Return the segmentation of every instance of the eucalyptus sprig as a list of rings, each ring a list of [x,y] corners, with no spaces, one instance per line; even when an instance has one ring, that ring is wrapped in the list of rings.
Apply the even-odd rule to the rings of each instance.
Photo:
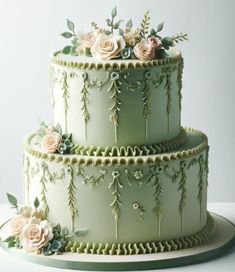
[[[107,26],[108,25],[111,29],[110,31],[106,31],[106,34],[110,34],[114,32],[114,30],[120,29],[119,28],[123,20],[119,20],[116,22],[114,21],[116,16],[117,16],[117,9],[118,8],[114,7],[111,13],[111,19],[107,18],[109,19],[106,19]]]
[[[72,39],[71,41],[72,45],[68,45],[66,46],[62,49],[62,53],[67,54],[76,55],[76,48],[78,47],[79,43],[79,39],[77,35],[76,34],[75,29],[75,25],[71,20],[67,19],[67,26],[69,31],[64,32],[60,35],[63,37],[67,39]]]
[[[150,22],[150,14],[149,9],[144,15],[144,17],[141,22],[140,28],[140,32],[141,38],[146,38],[147,35],[149,30]]]

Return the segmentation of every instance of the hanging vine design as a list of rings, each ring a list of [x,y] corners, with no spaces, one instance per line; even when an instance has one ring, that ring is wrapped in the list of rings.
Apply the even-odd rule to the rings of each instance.
[[[115,142],[116,144],[118,141],[118,132],[119,118],[119,114],[121,102],[119,99],[119,94],[121,93],[119,79],[119,74],[116,72],[111,72],[110,74],[111,84],[109,88],[108,87],[108,92],[112,93],[111,94],[110,98],[112,102],[112,106],[109,109],[110,113],[111,111],[110,118],[110,119],[114,126]]]
[[[128,71],[127,73],[123,73],[122,77],[125,84],[125,89],[128,91],[133,92],[137,91],[141,88],[142,84],[142,81],[141,80],[133,81],[135,82],[129,81],[128,80],[129,76],[130,78],[130,74]]]
[[[74,179],[75,177],[73,168],[69,165],[67,167],[67,171],[69,178],[69,182],[67,188],[67,196],[68,206],[70,211],[71,217],[71,227],[72,233],[74,230],[74,221],[75,217],[78,213],[78,209],[76,207],[76,196],[75,198],[76,188],[74,183]]]
[[[207,164],[206,160],[203,155],[201,155],[197,158],[193,158],[190,162],[188,166],[188,169],[190,169],[193,165],[198,164],[199,168],[198,173],[199,182],[198,183],[198,192],[197,199],[199,200],[200,210],[200,223],[201,225],[202,207],[202,201],[204,193],[204,178],[203,180],[204,175],[204,171],[208,172],[207,171]]]
[[[143,84],[142,96],[143,104],[143,114],[145,125],[145,139],[148,139],[148,121],[151,111],[151,104],[150,106],[151,97],[152,87],[154,87],[154,89],[158,89],[161,84],[162,84],[164,77],[162,76],[160,76],[160,78],[153,79],[151,71],[147,70],[144,75]]]
[[[178,180],[178,191],[180,191],[180,200],[178,210],[179,208],[180,218],[181,218],[180,222],[181,233],[183,233],[183,216],[184,208],[186,204],[186,192],[187,194],[186,185],[187,179],[186,174],[186,170],[187,164],[185,160],[184,160],[182,161],[181,161],[179,170],[175,170],[173,167],[172,170],[173,174],[172,175],[169,171],[169,167],[167,166],[164,168],[165,172],[166,175],[171,179],[172,183],[176,183]]]
[[[134,210],[138,212],[139,216],[138,223],[142,223],[144,219],[145,210],[144,207],[141,206],[138,202],[134,202],[132,205],[132,207]]]
[[[28,206],[29,204],[29,195],[30,179],[30,161],[28,157],[25,158],[24,169],[25,169],[24,171],[25,181],[24,179],[25,186],[26,198],[27,196],[26,202]]]
[[[170,114],[172,106],[172,87],[171,76],[172,72],[176,70],[177,69],[175,65],[173,68],[169,67],[163,67],[162,70],[163,73],[165,78],[165,84],[164,86],[166,91],[167,103],[166,107],[167,115],[167,126],[168,134],[170,131]]]
[[[68,121],[67,119],[69,118],[67,118],[69,106],[68,107],[69,92],[68,79],[68,75],[66,71],[63,71],[62,74],[62,83],[61,81],[62,87],[62,92],[63,92],[62,94],[64,110],[65,126],[65,131],[67,134],[67,128],[68,130],[67,125]]]
[[[118,223],[120,215],[120,205],[122,205],[122,203],[120,199],[121,194],[120,193],[120,189],[124,188],[123,187],[122,183],[120,181],[120,172],[116,170],[112,172],[112,182],[109,184],[108,188],[112,190],[113,200],[111,204],[109,205],[113,208],[112,211],[113,216],[114,214],[115,226],[115,237],[117,241],[118,239]]]
[[[53,176],[49,170],[48,165],[44,162],[41,163],[42,174],[40,179],[41,189],[41,198],[42,208],[44,212],[46,217],[49,211],[49,207],[46,198],[47,189],[46,187],[46,183],[51,182],[53,182]]]
[[[178,86],[178,90],[179,106],[179,126],[181,126],[181,118],[182,102],[182,89],[183,85],[182,81],[183,71],[183,65],[184,67],[183,58],[180,63],[179,61],[178,68],[178,73],[177,78]]]

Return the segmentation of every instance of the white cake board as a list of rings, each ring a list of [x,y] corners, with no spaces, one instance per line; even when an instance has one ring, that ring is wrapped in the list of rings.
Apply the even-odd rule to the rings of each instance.
[[[129,255],[126,256],[122,255],[118,256],[82,254],[70,253],[64,253],[61,255],[53,255],[47,257],[26,252],[12,248],[11,249],[7,248],[6,243],[0,242],[1,247],[6,251],[14,256],[26,261],[46,266],[66,269],[81,270],[110,271],[139,270],[146,270],[173,267],[187,265],[206,261],[218,257],[235,245],[235,226],[230,221],[223,217],[213,213],[211,213],[214,219],[216,226],[216,233],[213,239],[206,243],[192,248],[160,253],[149,254]],[[3,228],[0,234],[0,236],[4,230]]]

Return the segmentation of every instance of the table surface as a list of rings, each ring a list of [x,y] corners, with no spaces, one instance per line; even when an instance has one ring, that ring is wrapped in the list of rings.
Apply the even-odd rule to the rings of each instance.
[[[174,268],[168,269],[159,269],[155,271],[173,272],[177,271],[198,272],[208,272],[212,271],[214,272],[218,271],[229,272],[235,272],[235,245],[233,248],[219,258],[202,263],[188,266]],[[7,253],[0,249],[0,263],[1,271],[8,272],[8,271],[41,272],[68,272],[73,270],[60,269],[47,267],[25,262],[15,258]],[[208,203],[208,210],[215,213],[225,217],[229,220],[235,224],[235,203]],[[8,205],[0,205],[0,221],[3,222],[8,219],[9,215],[9,209]]]

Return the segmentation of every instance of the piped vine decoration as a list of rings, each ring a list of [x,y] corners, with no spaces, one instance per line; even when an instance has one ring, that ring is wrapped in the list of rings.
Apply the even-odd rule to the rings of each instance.
[[[26,199],[26,203],[29,204],[29,195],[30,179],[30,161],[28,157],[26,157],[24,161],[24,174],[25,178],[24,181],[25,189]]]
[[[178,73],[177,78],[178,86],[178,90],[179,106],[179,126],[181,123],[181,118],[182,102],[182,88],[183,84],[182,81],[183,67],[184,63],[183,62],[183,58],[180,63],[179,61],[178,68]]]
[[[68,75],[66,71],[63,71],[62,86],[62,93],[64,110],[65,126],[65,131],[67,134],[67,117],[69,106],[68,107],[69,92],[68,79]]]
[[[105,60],[116,58],[127,59],[134,58],[139,59],[142,61],[147,61],[159,58],[164,55],[165,51],[172,47],[178,42],[187,40],[188,38],[187,34],[181,33],[174,36],[161,37],[159,34],[162,30],[164,26],[164,22],[158,24],[156,28],[150,28],[150,14],[149,9],[144,15],[139,28],[134,28],[131,18],[126,22],[124,27],[122,27],[123,20],[117,18],[117,8],[114,7],[111,12],[111,18],[106,18],[107,28],[100,28],[97,23],[93,22],[91,24],[94,30],[87,33],[81,32],[75,33],[75,26],[73,22],[67,19],[67,25],[68,31],[61,34],[64,38],[71,40],[71,44],[64,47],[61,51],[64,54],[69,54],[74,56],[83,55],[90,57],[94,57]],[[101,44],[107,44],[111,45],[110,48],[116,48],[108,52],[107,50],[103,50]]]
[[[144,75],[143,84],[142,96],[143,104],[143,115],[145,123],[145,139],[148,139],[148,122],[149,116],[151,112],[151,104],[150,106],[152,87],[153,89],[153,86],[156,91],[161,84],[162,84],[164,77],[165,76],[162,76],[159,78],[154,79],[150,70],[146,70]]]
[[[182,161],[181,161],[179,170],[174,170],[176,169],[172,168],[173,174],[170,174],[169,171],[169,167],[167,166],[164,168],[165,172],[166,175],[171,179],[172,183],[179,182],[178,185],[178,191],[180,191],[180,197],[179,208],[180,218],[181,216],[180,225],[181,233],[183,233],[183,216],[184,208],[186,204],[186,192],[187,194],[186,185],[187,181],[186,170],[187,164],[185,160],[184,160]]]
[[[132,205],[133,209],[138,212],[139,216],[138,223],[142,223],[144,219],[145,210],[144,207],[141,206],[138,202],[134,202]]]
[[[144,182],[145,180],[145,176],[146,176],[144,172],[142,170],[138,169],[136,169],[132,175],[131,171],[129,169],[125,169],[124,172],[125,172],[128,183],[130,186],[134,183],[138,184],[139,189],[140,188]]]
[[[193,165],[198,164],[199,168],[198,173],[198,180],[199,178],[198,185],[198,193],[197,198],[199,202],[200,206],[200,223],[201,225],[202,207],[202,201],[204,193],[204,178],[203,180],[204,175],[204,171],[206,171],[206,160],[203,155],[201,155],[197,158],[193,158],[190,162],[188,166],[188,169],[192,167]]]
[[[74,182],[74,172],[73,168],[69,165],[67,167],[67,172],[69,176],[69,182],[67,188],[67,195],[68,199],[67,199],[72,221],[71,224],[71,230],[74,231],[74,221],[75,217],[78,213],[78,211],[76,207],[76,198],[75,196],[76,192],[76,188]]]
[[[84,169],[83,170],[80,166],[78,169],[78,171],[77,175],[81,175],[83,179],[84,184],[86,184],[90,186],[91,187],[99,186],[100,184],[100,182],[104,181],[104,178],[107,172],[107,170],[105,169],[100,169],[99,173],[100,174],[95,177],[95,176],[91,174],[87,175],[85,174]]]
[[[118,132],[119,118],[119,114],[121,102],[119,99],[119,95],[121,92],[119,85],[119,74],[116,72],[114,71],[110,73],[111,84],[109,88],[108,87],[108,92],[111,92],[111,94],[110,98],[112,102],[112,106],[109,109],[110,113],[111,111],[110,119],[114,126],[114,131],[115,143],[119,142],[118,141]]]
[[[117,241],[118,239],[118,223],[120,215],[120,205],[122,205],[122,203],[120,199],[121,194],[120,193],[120,189],[124,188],[120,180],[120,172],[116,170],[112,172],[112,181],[109,185],[108,188],[112,190],[113,200],[111,204],[109,205],[113,208],[112,211],[113,216],[114,214],[115,226],[115,237]]]
[[[49,182],[53,182],[53,176],[50,171],[47,164],[43,161],[41,164],[42,174],[40,179],[41,189],[41,198],[42,208],[45,215],[47,217],[49,210],[49,208],[46,197],[47,190],[46,185]]]
[[[125,84],[125,88],[129,91],[133,92],[137,91],[141,88],[142,84],[142,81],[140,80],[130,81],[126,80],[130,77],[130,73],[128,72],[124,73],[123,73],[122,77],[126,85]]]
[[[87,77],[87,73],[85,71],[82,75],[83,79],[84,82],[83,87],[81,90],[81,104],[82,102],[81,111],[83,116],[85,127],[85,139],[87,139],[87,121],[89,120],[90,116],[87,109],[88,100],[88,96],[89,94],[86,81]]]
[[[171,77],[171,73],[177,69],[175,65],[173,68],[167,66],[162,68],[162,71],[165,75],[165,86],[164,86],[166,91],[167,103],[166,107],[167,115],[167,126],[168,134],[170,131],[170,114],[172,106],[172,86]]]

